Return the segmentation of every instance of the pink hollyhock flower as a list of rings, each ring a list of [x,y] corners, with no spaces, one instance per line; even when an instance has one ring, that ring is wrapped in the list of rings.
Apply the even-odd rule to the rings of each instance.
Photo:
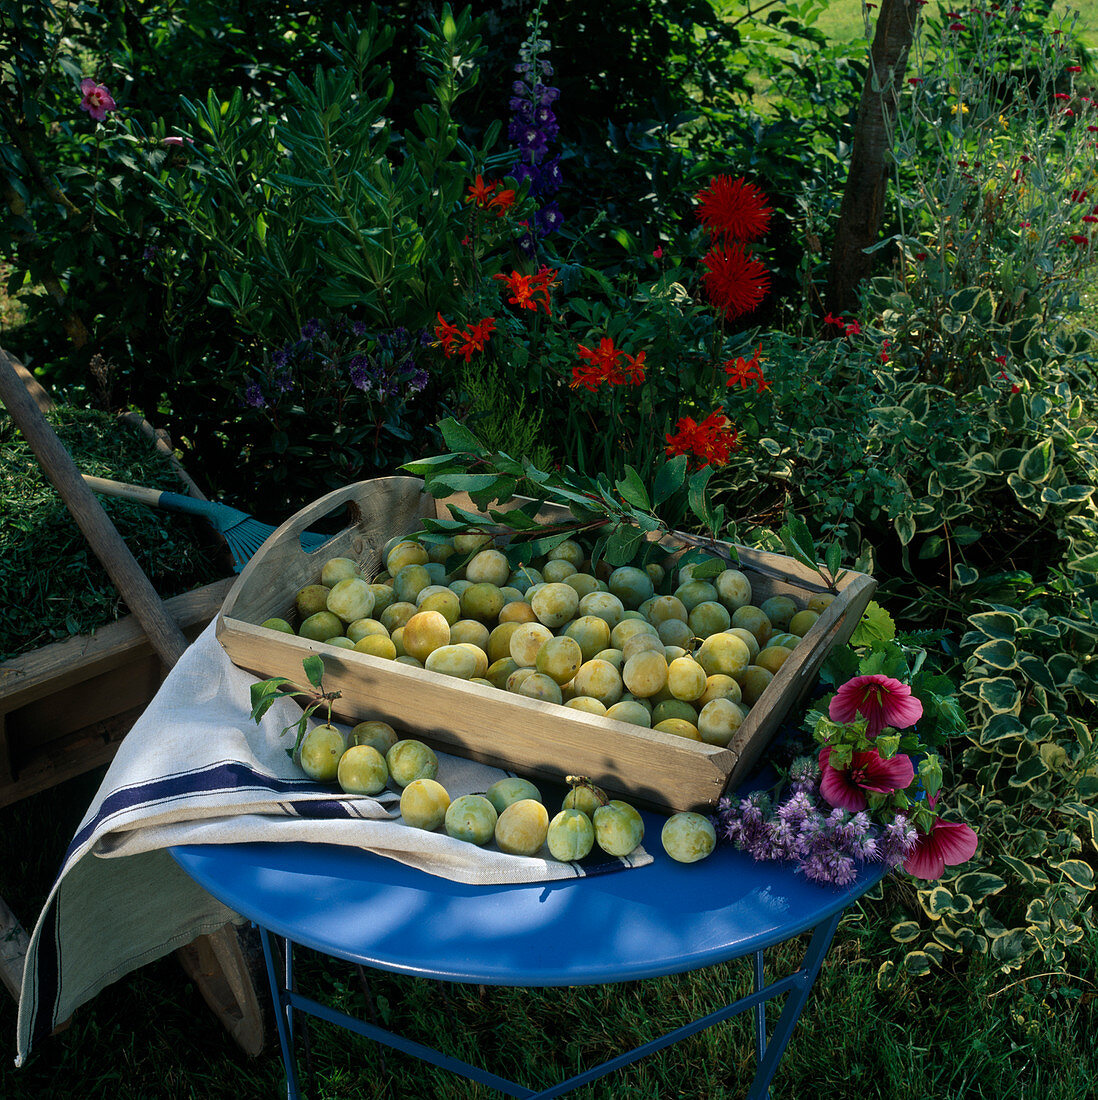
[[[855,677],[839,688],[829,706],[829,716],[833,722],[850,723],[860,714],[867,718],[867,734],[874,738],[885,725],[900,729],[910,727],[922,716],[923,708],[919,700],[911,695],[911,687],[881,673]]]
[[[832,746],[826,746],[820,751],[819,760],[821,770],[820,793],[829,804],[835,807],[856,812],[867,807],[865,792],[884,793],[905,789],[914,780],[914,769],[910,758],[903,754],[885,760],[876,749],[854,753],[849,769],[837,769],[830,764]]]
[[[116,104],[113,98],[105,86],[97,83],[91,78],[84,78],[79,85],[82,96],[80,107],[88,112],[92,118],[98,121],[105,120],[106,114],[116,108]]]
[[[935,819],[930,834],[919,833],[915,848],[904,862],[904,869],[913,877],[926,880],[936,880],[943,874],[945,867],[964,863],[974,855],[978,844],[977,833],[969,826],[962,823],[950,823]]]

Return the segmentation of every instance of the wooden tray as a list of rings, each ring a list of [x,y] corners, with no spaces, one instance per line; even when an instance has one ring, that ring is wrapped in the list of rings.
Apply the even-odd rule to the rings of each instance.
[[[837,595],[753,707],[729,747],[723,748],[601,717],[260,627],[269,616],[293,619],[293,597],[302,586],[317,582],[323,562],[334,555],[354,558],[369,578],[382,570],[382,551],[391,538],[417,530],[422,516],[449,517],[445,504],[425,493],[420,478],[389,477],[356,483],[322,497],[279,527],[243,569],[228,594],[216,624],[217,636],[233,663],[261,677],[288,676],[301,682],[303,659],[313,652],[324,656],[324,689],[341,691],[334,713],[349,723],[378,717],[442,750],[506,768],[528,776],[561,782],[567,774],[584,774],[612,793],[658,810],[712,810],[726,788],[735,788],[749,773],[787,713],[814,686],[820,665],[832,647],[849,639],[877,584],[871,577],[850,571],[839,584]],[[811,595],[827,591],[817,574],[786,556],[738,547],[740,569],[750,578],[756,604],[778,593],[791,595],[802,607]],[[299,535],[328,514],[347,511],[346,524],[326,544],[310,553],[302,549]],[[548,521],[568,513],[547,505],[541,517]],[[465,495],[448,499],[471,511],[479,511]]]

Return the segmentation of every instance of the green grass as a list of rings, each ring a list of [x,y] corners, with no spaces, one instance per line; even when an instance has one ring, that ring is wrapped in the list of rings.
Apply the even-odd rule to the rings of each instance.
[[[911,887],[890,879],[880,899],[860,902],[844,922],[774,1084],[774,1097],[885,1098],[889,1100],[1039,1100],[1076,1100],[1091,1093],[1098,1074],[1095,943],[1080,951],[1089,968],[1071,977],[1031,977],[1002,973],[982,959],[955,960],[926,980],[901,979],[886,993],[876,987],[880,962],[901,955],[886,933],[914,904]],[[297,957],[302,990],[318,999],[395,1029],[528,1086],[541,1088],[718,1007],[748,989],[751,975],[746,961],[650,982],[542,991],[453,985],[374,972],[368,978],[369,997],[354,967],[301,950]],[[123,978],[78,1011],[68,1029],[37,1047],[23,1070],[11,1067],[16,1016],[14,1004],[0,999],[0,1025],[10,1056],[0,1060],[0,1095],[7,1100],[34,1100],[56,1096],[126,1100],[173,1098],[248,1100],[279,1095],[284,1085],[276,1040],[256,1060],[245,1057],[222,1030],[174,959],[170,956]],[[753,1074],[754,1054],[749,1019],[742,1016],[579,1091],[578,1100],[623,1096],[635,1100],[699,1100],[742,1095]],[[100,780],[99,771],[0,811],[0,894],[29,928],[44,900],[64,848]],[[396,1100],[415,1095],[454,1100],[494,1097],[492,1091],[315,1021],[309,1023],[309,1097],[344,1098],[361,1095]],[[770,977],[798,964],[805,937],[770,957]],[[298,1039],[303,1075],[308,1060]]]

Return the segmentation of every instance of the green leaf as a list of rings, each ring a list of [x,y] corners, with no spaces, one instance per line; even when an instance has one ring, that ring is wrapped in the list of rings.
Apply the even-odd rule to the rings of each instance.
[[[651,503],[644,484],[639,474],[632,466],[625,465],[625,477],[617,482],[615,487],[625,501],[634,507],[647,511],[651,511]]]
[[[1009,785],[1014,788],[1027,787],[1040,777],[1048,773],[1048,769],[1043,758],[1037,754],[1018,764],[1013,775],[1009,779]]]
[[[498,499],[494,492],[498,489],[501,495],[506,499],[505,491],[508,484],[514,485],[514,479],[503,478],[493,473],[485,473],[473,474],[457,472],[453,473],[441,473],[430,478],[429,486],[432,495],[455,493],[465,493],[472,497],[476,494],[489,493],[488,499]]]
[[[320,689],[324,670],[323,659],[317,653],[303,659],[303,668],[310,683],[315,687]]]
[[[906,547],[914,537],[916,529],[914,519],[908,515],[904,514],[898,516],[894,519],[893,524],[901,544]]]
[[[485,448],[482,442],[467,428],[452,418],[446,418],[439,422],[438,427],[447,446],[454,453],[470,452],[483,453]]]
[[[918,892],[919,901],[927,915],[934,919],[939,919],[944,913],[951,912],[953,908],[953,897],[951,891],[942,886],[937,886],[927,890],[922,890]]]
[[[1062,862],[1051,864],[1055,869],[1059,871],[1073,883],[1086,890],[1094,889],[1094,873],[1089,864],[1081,860],[1067,860]]]
[[[1027,929],[1023,928],[1015,928],[1009,930],[995,939],[992,944],[992,954],[995,959],[1004,964],[1020,964],[1035,945]]]
[[[977,647],[974,652],[974,656],[984,663],[994,668],[1002,670],[1008,670],[1015,667],[1017,651],[1013,642],[1006,640],[1001,639],[991,641]]]
[[[644,532],[635,527],[624,524],[616,527],[607,538],[605,550],[605,560],[610,566],[615,567],[629,564],[635,556],[640,543],[644,538]]]
[[[1006,677],[998,677],[978,681],[978,698],[993,714],[1015,712],[1020,704],[1020,693],[1014,682]]]
[[[1098,550],[1091,553],[1067,562],[1067,568],[1076,570],[1081,572],[1098,573]]]
[[[969,617],[968,621],[978,630],[988,638],[995,639],[1013,640],[1020,621],[1015,616],[1002,612],[993,611],[976,614]]]
[[[890,933],[891,937],[898,943],[909,943],[917,939],[921,932],[921,927],[917,921],[902,921],[892,926]]]
[[[895,623],[890,614],[874,601],[870,601],[861,619],[853,632],[849,644],[856,647],[871,646],[876,642],[884,642],[894,640],[896,633]]]
[[[919,977],[927,975],[931,971],[933,961],[930,955],[924,951],[911,951],[904,956],[903,964],[907,973],[913,977]]]
[[[437,467],[453,464],[454,460],[451,454],[434,456],[410,462],[403,464],[400,468],[416,476],[423,476],[434,471]]]
[[[683,486],[688,462],[686,455],[677,455],[662,465],[657,472],[654,484],[652,498],[654,507],[658,507]]]
[[[1031,483],[1040,483],[1048,477],[1052,468],[1053,440],[1048,438],[1025,453],[1019,465],[1019,474],[1027,481]]]
[[[688,479],[688,505],[695,516],[704,524],[708,525],[708,520],[711,514],[705,496],[706,487],[714,472],[713,468],[707,465],[699,470]]]
[[[955,880],[954,885],[959,893],[963,893],[975,902],[979,902],[985,898],[999,893],[1006,888],[1006,883],[999,875],[983,872],[968,872],[960,876]]]

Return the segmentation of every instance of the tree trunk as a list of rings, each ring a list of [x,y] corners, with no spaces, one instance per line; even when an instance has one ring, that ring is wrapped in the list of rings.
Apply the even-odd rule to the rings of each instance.
[[[871,271],[874,257],[864,251],[877,242],[887,185],[891,130],[918,16],[919,0],[883,0],[871,49],[871,63],[862,94],[852,145],[851,161],[838,226],[831,256],[826,302],[827,311],[837,314],[857,312],[858,306],[857,286]]]

